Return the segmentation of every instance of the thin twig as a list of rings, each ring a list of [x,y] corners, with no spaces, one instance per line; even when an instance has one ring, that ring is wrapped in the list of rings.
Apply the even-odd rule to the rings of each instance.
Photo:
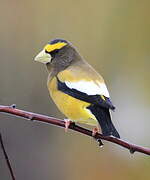
[[[11,175],[12,180],[15,180],[15,177],[11,166],[9,158],[5,149],[2,137],[2,136],[0,132],[0,142],[1,146],[5,159],[6,162],[10,173]]]
[[[43,122],[51,124],[62,127],[65,127],[65,122],[62,120],[56,118],[43,115],[30,112],[21,110],[20,109],[16,109],[14,105],[10,106],[6,106],[0,105],[0,112],[2,112],[15,115],[19,117],[22,117],[26,119],[34,121],[34,120],[37,121]],[[132,154],[135,152],[140,152],[145,154],[150,155],[150,148],[147,148],[139,146],[132,144],[129,143],[121,139],[116,138],[111,136],[107,137],[102,135],[103,134],[96,134],[95,138],[98,140],[99,139],[108,141],[119,145],[129,150]],[[81,133],[92,137],[92,131],[89,130],[81,127],[73,123],[71,124],[70,124],[69,128],[73,130]]]

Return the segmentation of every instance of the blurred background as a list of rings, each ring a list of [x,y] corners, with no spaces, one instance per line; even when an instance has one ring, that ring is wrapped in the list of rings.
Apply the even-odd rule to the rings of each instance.
[[[107,1],[103,0],[75,0],[52,1],[50,0],[37,1],[31,0],[0,0],[0,91],[0,104],[5,105],[17,104],[18,108],[47,115],[64,118],[49,97],[48,91],[46,86],[47,76],[46,68],[41,64],[33,61],[34,57],[49,40],[56,38],[63,38],[69,40],[77,47],[84,58],[104,76],[113,102],[116,107],[116,111],[112,113],[113,121],[121,136],[125,140],[143,146],[150,147],[150,69],[150,25],[149,21],[150,13],[150,1],[144,0],[128,1],[130,0],[111,0]],[[79,179],[86,180],[96,179],[125,180],[146,180],[150,179],[150,160],[148,156],[138,153],[132,155],[125,149],[113,144],[106,142],[103,148],[99,148],[97,144],[93,139],[71,131],[65,134],[64,129],[36,122],[30,122],[20,118],[14,117],[4,114],[0,114],[0,132],[2,132],[6,149],[8,153],[17,179],[22,180],[59,180],[75,180]],[[0,179],[5,180],[11,180],[2,152],[0,148]]]

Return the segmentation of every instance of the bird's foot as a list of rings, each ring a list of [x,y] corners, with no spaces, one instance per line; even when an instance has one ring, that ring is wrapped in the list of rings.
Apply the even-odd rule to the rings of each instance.
[[[100,133],[100,131],[99,127],[95,127],[94,129],[93,127],[92,133],[92,137],[98,142],[100,147],[102,147],[104,145],[101,140],[102,139],[98,139],[95,137],[97,133]]]
[[[96,127],[92,129],[92,137],[95,137],[97,133],[101,132],[99,131],[101,130],[97,127]]]
[[[70,119],[64,119],[65,123],[65,132],[69,131],[68,130],[69,125],[70,127],[71,121]]]

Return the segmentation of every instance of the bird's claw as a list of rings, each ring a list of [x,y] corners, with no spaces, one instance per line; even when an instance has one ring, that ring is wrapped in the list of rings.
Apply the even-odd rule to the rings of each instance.
[[[100,129],[98,127],[94,127],[96,128],[93,128],[92,133],[92,137],[98,142],[100,147],[103,147],[104,144],[102,143],[101,139],[97,139],[96,136],[96,134],[100,132]]]
[[[68,130],[69,125],[70,127],[71,121],[70,119],[64,119],[65,123],[65,132],[69,131]]]
[[[101,132],[100,131],[99,128],[96,127],[92,129],[92,137],[95,137],[97,133]]]

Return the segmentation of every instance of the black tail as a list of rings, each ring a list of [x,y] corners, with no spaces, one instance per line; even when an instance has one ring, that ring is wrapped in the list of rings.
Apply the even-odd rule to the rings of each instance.
[[[93,114],[94,114],[98,121],[100,125],[102,130],[102,134],[105,136],[109,136],[111,135],[115,137],[120,138],[120,136],[116,129],[115,128],[111,120],[109,109],[98,107],[100,106],[94,105],[93,106],[89,106],[88,109],[90,109]]]

